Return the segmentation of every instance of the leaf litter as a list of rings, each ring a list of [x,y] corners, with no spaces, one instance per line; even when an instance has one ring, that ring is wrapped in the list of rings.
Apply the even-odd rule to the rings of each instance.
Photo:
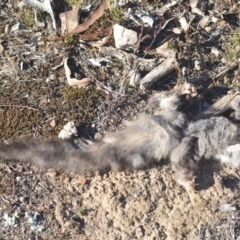
[[[235,93],[240,90],[239,71],[239,51],[235,51],[240,43],[239,22],[239,3],[235,1],[146,1],[142,4],[138,1],[122,1],[117,4],[110,1],[93,1],[89,11],[83,10],[90,7],[81,1],[22,1],[12,0],[1,3],[0,20],[0,109],[1,140],[10,141],[25,135],[44,138],[56,136],[74,122],[77,127],[62,135],[74,134],[83,137],[94,138],[95,134],[102,134],[106,131],[118,131],[124,128],[124,122],[135,118],[137,113],[145,110],[147,98],[154,92],[171,89],[186,79],[197,86],[200,96],[185,113],[192,119],[227,94],[230,90]],[[155,168],[143,171],[111,172],[107,174],[89,173],[80,180],[76,174],[57,173],[53,170],[43,170],[30,165],[11,162],[1,162],[0,181],[0,235],[2,239],[40,238],[45,239],[180,239],[237,239],[240,235],[239,209],[233,210],[233,206],[238,206],[239,190],[239,180],[238,171],[228,168],[220,169],[207,163],[200,168],[199,191],[188,193],[174,182],[169,165],[164,163]],[[127,41],[120,37],[123,46],[131,43],[131,49],[119,48],[115,41],[123,33],[114,31],[114,26],[131,30],[135,36],[129,35]],[[75,17],[75,29],[68,29],[70,22],[58,21],[59,13],[69,19],[75,6],[80,9]],[[24,11],[29,8],[33,15],[24,15]],[[232,112],[227,112],[234,121],[238,121]],[[19,3],[31,6],[19,8]],[[185,66],[187,76],[181,71]],[[50,125],[55,118],[54,128]]]

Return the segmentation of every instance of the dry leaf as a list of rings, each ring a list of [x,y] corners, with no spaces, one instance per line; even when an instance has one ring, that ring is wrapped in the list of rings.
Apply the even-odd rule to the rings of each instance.
[[[203,18],[202,18],[200,22],[199,23],[200,27],[203,29],[206,27],[209,21],[209,17],[207,16]]]
[[[172,7],[178,3],[178,0],[174,1],[169,2],[171,3],[166,4],[158,10],[156,12],[157,14],[162,16],[165,12],[172,8]]]
[[[226,204],[222,204],[218,207],[222,212],[235,211],[237,210],[237,207],[235,205],[231,204],[230,204],[224,203]]]
[[[184,32],[188,32],[187,31],[189,28],[189,24],[187,22],[186,18],[182,16],[182,17],[179,18],[179,22],[181,26],[184,31]]]
[[[161,54],[164,57],[168,58],[172,58],[172,57],[174,58],[176,54],[176,50],[175,49],[171,49],[168,47],[169,43],[170,42],[167,42],[165,43],[159,47],[157,48],[156,49],[157,53]]]
[[[89,42],[90,45],[94,47],[100,47],[105,45],[108,41],[110,37],[111,36],[106,36],[108,37],[104,37],[103,39],[96,41]]]
[[[201,7],[203,3],[201,0],[190,0],[190,5],[192,10],[191,11],[191,12],[199,15],[204,17],[204,13],[201,11],[202,7]]]
[[[179,28],[174,28],[173,27],[172,32],[176,34],[181,34],[181,29]]]
[[[197,7],[197,6],[199,2],[199,0],[190,0],[190,3],[189,3],[192,9],[196,7]]]
[[[191,12],[200,16],[203,16],[204,18],[204,13],[198,8],[193,8]]]
[[[71,34],[80,33],[88,29],[95,21],[101,17],[108,8],[108,0],[103,0],[93,11],[89,16],[82,24],[78,25],[75,29],[70,32]]]
[[[204,28],[207,33],[210,33],[212,30],[212,28],[210,27],[206,27]]]
[[[66,176],[63,181],[66,185],[67,184],[70,182],[70,177],[68,176]]]
[[[83,177],[81,177],[79,178],[79,182],[81,185],[85,185],[87,181],[87,179]]]
[[[79,18],[81,11],[79,8],[75,8],[69,11],[65,12],[59,14],[59,18],[61,19],[61,34],[63,35],[67,34],[76,28],[79,24]]]
[[[63,62],[64,60],[63,56],[59,56],[54,62],[55,63],[53,63],[51,68],[54,70],[55,70],[60,67],[63,66]]]
[[[108,41],[111,35],[112,31],[113,30],[111,30],[108,35],[108,36],[105,37],[101,39],[102,40],[88,42],[91,46],[96,47],[100,47],[105,45]]]
[[[71,71],[67,64],[67,62],[68,58],[67,57],[64,61],[64,66],[67,79],[67,81],[70,87],[71,86],[85,87],[88,86],[92,81],[92,79],[90,78],[84,78],[80,80],[79,80],[75,78],[71,78]]]

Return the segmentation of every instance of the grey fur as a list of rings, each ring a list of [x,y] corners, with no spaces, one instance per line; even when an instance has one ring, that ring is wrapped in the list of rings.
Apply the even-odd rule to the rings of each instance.
[[[0,159],[17,159],[21,161],[29,161],[41,167],[50,168],[67,171],[73,171],[82,174],[86,171],[112,169],[110,170],[119,171],[128,168],[136,169],[149,167],[152,163],[168,157],[170,152],[179,144],[183,136],[182,129],[186,128],[186,119],[183,113],[175,111],[163,111],[161,114],[150,116],[144,114],[139,117],[137,121],[133,123],[124,130],[114,133],[108,133],[102,140],[94,142],[88,141],[81,139],[76,142],[72,141],[66,141],[59,139],[52,139],[42,142],[35,139],[23,139],[8,145],[2,145],[0,148]]]
[[[181,103],[181,99],[183,94],[191,97],[195,97],[196,89],[190,84],[186,84],[170,91],[155,94],[148,102],[148,109],[153,115],[140,114],[137,121],[130,123],[127,128],[122,131],[114,133],[107,133],[100,141],[92,141],[83,139],[79,139],[74,141],[66,141],[59,139],[52,139],[42,142],[35,139],[34,140],[24,139],[9,145],[4,145],[0,146],[0,158],[7,159],[18,159],[22,161],[29,161],[39,166],[49,168],[53,168],[66,171],[74,171],[81,174],[87,171],[101,170],[101,171],[110,169],[116,171],[123,170],[127,168],[132,169],[148,168],[153,163],[170,157],[177,181],[187,189],[193,188],[195,183],[195,174],[198,168],[198,164],[202,158],[217,160],[224,164],[226,164],[236,167],[240,167],[240,127],[223,117],[214,117],[209,119],[201,120],[189,124],[184,114],[177,111]]]
[[[213,117],[209,119],[201,120],[191,123],[185,131],[185,136],[180,144],[177,148],[173,150],[170,157],[173,164],[173,168],[176,173],[176,177],[178,182],[188,189],[194,186],[194,178],[196,170],[200,160],[203,158],[211,160],[217,160],[224,164],[230,165],[234,167],[240,167],[240,128],[238,125],[231,122],[227,119],[223,117]]]
[[[235,109],[235,118],[239,120],[240,120],[240,95],[236,96],[231,102],[231,106],[234,111]]]
[[[151,113],[158,113],[162,111],[169,110],[179,110],[179,108],[183,102],[185,96],[185,100],[190,99],[196,96],[197,92],[196,88],[192,84],[188,83],[184,83],[183,85],[178,86],[173,89],[169,91],[165,91],[158,93],[155,94],[149,99],[148,104],[148,111]]]
[[[185,84],[174,91],[162,93],[161,97],[157,94],[150,99],[148,103],[148,108],[156,115],[149,116],[145,114],[140,115],[137,121],[131,123],[125,130],[114,133],[109,133],[99,141],[94,142],[89,140],[80,139],[73,141],[66,141],[59,139],[52,139],[42,142],[36,139],[22,139],[9,145],[4,145],[0,146],[0,159],[17,159],[21,161],[29,161],[41,167],[52,168],[68,171],[74,171],[81,174],[86,171],[111,169],[117,171],[129,168],[135,168],[135,169],[148,167],[152,163],[168,157],[171,151],[178,146],[183,136],[183,129],[186,127],[187,121],[184,114],[176,111],[180,103],[180,96]],[[160,106],[165,110],[159,111]]]

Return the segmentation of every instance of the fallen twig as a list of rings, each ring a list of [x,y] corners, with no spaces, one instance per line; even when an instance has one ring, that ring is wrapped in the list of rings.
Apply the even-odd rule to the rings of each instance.
[[[123,94],[111,91],[111,90],[98,80],[90,73],[88,72],[87,71],[88,75],[90,75],[93,80],[94,80],[102,87],[108,92],[116,95],[123,96]]]
[[[236,92],[235,94],[227,95],[225,96],[214,104],[203,111],[193,118],[196,120],[213,116],[219,115],[224,112],[231,108],[231,103],[234,98],[238,95]],[[208,78],[213,80],[213,81],[203,93],[199,94],[196,101],[192,101],[194,102],[186,108],[185,109],[185,110],[192,106],[194,103],[200,99],[202,99],[205,94],[212,88],[216,85],[216,82],[223,78],[228,72],[238,66],[239,62],[239,59],[238,59],[232,63],[229,67],[218,74],[213,78],[209,78],[211,77]],[[196,83],[196,82],[197,81],[193,82]]]
[[[89,16],[83,23],[79,25],[69,33],[72,34],[80,33],[86,30],[98,19],[102,16],[109,7],[108,5],[108,1],[107,0],[103,0],[92,12]]]
[[[230,109],[231,109],[231,103],[233,100],[238,94],[237,93],[233,94],[227,95],[222,98],[216,102],[215,103],[204,110],[192,119],[195,120],[196,120],[208,118],[213,116],[217,116],[226,111]]]
[[[146,89],[150,89],[154,83],[155,83],[163,77],[170,73],[171,72],[176,68],[176,59],[174,58],[169,58],[165,60],[165,61],[155,68],[144,77],[140,80],[140,88],[146,90]]]

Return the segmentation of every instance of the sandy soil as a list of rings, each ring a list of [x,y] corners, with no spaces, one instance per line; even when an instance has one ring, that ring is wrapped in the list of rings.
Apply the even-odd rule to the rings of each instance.
[[[103,174],[93,173],[83,176],[72,173],[60,173],[52,169],[39,169],[34,166],[11,161],[0,161],[0,240],[29,239],[47,239],[126,240],[139,239],[149,240],[212,239],[227,240],[240,239],[240,214],[239,210],[240,182],[239,170],[219,167],[215,162],[203,161],[198,174],[196,190],[188,192],[176,183],[170,164],[166,161],[150,169],[138,171],[112,172]],[[27,135],[44,138],[57,135],[67,121],[74,121],[78,127],[79,136],[94,136],[95,132],[121,131],[123,121],[134,119],[138,112],[144,111],[146,101],[153,91],[143,92],[125,85],[120,89],[121,81],[127,81],[126,73],[132,68],[133,55],[153,61],[142,66],[138,69],[144,74],[159,64],[160,55],[136,51],[121,60],[112,57],[110,62],[97,68],[85,62],[85,58],[98,57],[99,51],[91,46],[85,50],[81,49],[79,40],[67,45],[62,37],[51,35],[52,31],[48,24],[47,13],[42,13],[40,20],[46,24],[45,28],[34,23],[34,13],[31,8],[19,9],[17,0],[0,2],[0,37],[0,42],[4,49],[0,56],[0,140],[12,140]],[[196,83],[200,92],[207,90],[207,94],[184,112],[191,118],[231,90],[240,90],[239,70],[237,66],[216,80],[214,88],[209,89],[215,76],[231,66],[239,56],[240,37],[236,24],[239,19],[239,7],[236,1],[217,1],[205,5],[204,15],[210,16],[208,10],[214,11],[219,19],[225,19],[220,23],[211,22],[209,32],[199,31],[199,42],[206,65],[199,70],[194,69],[195,60],[201,58],[196,53],[194,38],[199,20],[199,15],[188,33],[183,32],[172,42],[178,53],[179,68],[183,65],[188,67],[190,80]],[[67,86],[65,73],[63,68],[55,70],[51,68],[55,60],[66,55],[82,66],[80,74],[93,75],[105,86],[111,86],[111,92],[94,86],[84,89],[71,88]],[[160,91],[172,88],[183,78],[178,69],[153,86],[154,90]],[[166,20],[185,9],[189,11],[189,1],[182,1],[166,14]],[[177,20],[167,27],[153,47],[157,47],[169,34],[169,29],[180,27]],[[159,8],[169,1],[147,1],[139,7],[150,11],[152,6]],[[33,51],[29,45],[31,38],[40,32],[44,35],[41,41]],[[19,20],[28,30],[10,31]],[[226,212],[219,209],[220,204],[231,204],[232,208]],[[64,10],[59,0],[59,5],[55,3],[55,11],[59,13]],[[140,31],[129,19],[124,24]],[[219,57],[211,55],[213,47],[219,51]],[[110,92],[119,93],[124,90],[124,97]],[[143,43],[143,50],[152,42]],[[57,126],[51,126],[53,119]],[[109,45],[114,45],[111,38]],[[25,12],[29,10],[30,18]],[[217,32],[222,33],[215,37]],[[126,7],[122,10],[127,11]]]

